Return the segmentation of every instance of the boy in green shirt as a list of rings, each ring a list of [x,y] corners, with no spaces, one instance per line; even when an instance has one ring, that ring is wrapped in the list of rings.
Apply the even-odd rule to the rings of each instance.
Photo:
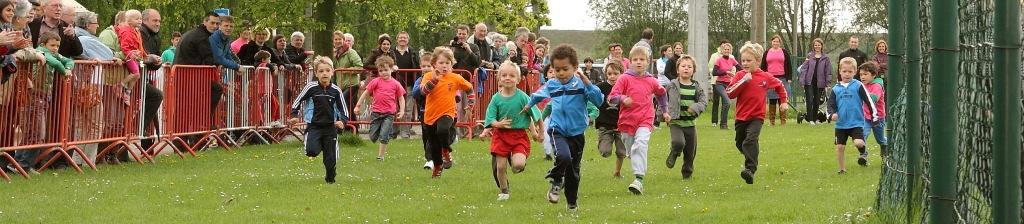
[[[530,152],[530,141],[527,131],[538,143],[544,137],[539,131],[539,110],[535,107],[525,113],[521,113],[522,109],[528,105],[530,99],[528,95],[516,87],[520,80],[520,72],[518,66],[506,61],[498,70],[499,93],[493,95],[487,109],[484,124],[486,128],[490,128],[489,132],[492,136],[491,148],[493,175],[500,191],[497,200],[502,201],[510,199],[506,171],[508,164],[511,164],[513,173],[522,172],[525,168],[527,158]]]
[[[693,75],[696,64],[692,57],[683,54],[677,61],[677,70],[678,76],[676,80],[667,86],[666,91],[670,105],[678,103],[678,106],[668,106],[669,114],[673,119],[667,123],[669,123],[671,137],[671,150],[665,165],[669,168],[673,168],[678,157],[682,154],[684,158],[683,165],[681,171],[683,179],[689,179],[693,172],[693,162],[696,152],[696,131],[694,121],[705,108],[707,103],[707,96],[697,82],[692,80]]]

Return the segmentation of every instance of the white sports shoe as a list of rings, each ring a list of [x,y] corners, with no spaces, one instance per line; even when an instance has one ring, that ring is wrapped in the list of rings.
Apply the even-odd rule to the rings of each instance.
[[[434,166],[432,162],[433,161],[426,161],[426,162],[423,166],[423,168],[428,170],[432,170]]]
[[[497,201],[505,201],[509,199],[510,198],[510,194],[500,193],[499,193],[497,197]]]
[[[641,195],[643,191],[643,186],[640,180],[636,179],[629,185],[628,190],[631,192],[637,195]]]

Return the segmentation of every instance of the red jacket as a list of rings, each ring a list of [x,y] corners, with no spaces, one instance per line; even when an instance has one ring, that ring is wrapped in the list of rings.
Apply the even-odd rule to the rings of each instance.
[[[115,27],[115,30],[119,38],[119,43],[122,51],[125,55],[129,55],[132,50],[138,50],[141,54],[145,54],[146,51],[143,48],[142,43],[141,36],[139,32],[136,28],[129,25],[120,25]],[[134,55],[133,59],[137,59],[142,58],[143,55]]]
[[[753,119],[764,120],[766,104],[766,94],[769,89],[774,89],[779,96],[780,104],[786,104],[788,101],[786,91],[781,81],[775,78],[770,74],[759,69],[757,69],[751,76],[750,80],[743,80],[747,73],[745,70],[738,72],[733,78],[730,85],[727,89],[729,97],[737,99],[735,120],[740,121],[749,121]]]

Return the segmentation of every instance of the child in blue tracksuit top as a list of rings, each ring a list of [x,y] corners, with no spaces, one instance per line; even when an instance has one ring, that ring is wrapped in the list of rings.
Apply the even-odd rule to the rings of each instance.
[[[576,72],[578,64],[578,57],[576,52],[572,47],[563,44],[554,49],[551,56],[552,60],[551,67],[556,71],[556,78],[547,81],[543,87],[533,94],[529,103],[523,110],[524,113],[546,98],[551,98],[549,104],[552,110],[547,134],[555,148],[555,159],[554,166],[546,177],[551,179],[551,187],[547,196],[551,203],[558,203],[560,191],[564,184],[567,202],[569,211],[576,211],[577,205],[577,195],[580,178],[580,164],[585,141],[584,132],[588,125],[588,115],[587,106],[589,102],[595,105],[602,105],[604,97],[599,88],[590,82],[586,76]]]
[[[326,171],[325,180],[328,184],[334,184],[336,175],[336,164],[339,152],[337,145],[337,129],[342,128],[349,117],[347,113],[345,102],[341,95],[341,89],[330,82],[334,69],[333,64],[329,58],[320,56],[315,59],[313,63],[316,73],[317,81],[308,83],[302,90],[292,105],[292,117],[297,117],[301,106],[303,119],[307,125],[305,140],[306,155],[310,157],[316,157],[322,150],[323,154],[323,162]],[[298,122],[298,117],[288,120],[293,124]]]
[[[844,174],[846,171],[844,153],[847,139],[851,137],[854,139],[854,144],[860,153],[858,160],[858,164],[862,166],[867,166],[867,152],[865,148],[864,136],[862,128],[867,120],[876,121],[878,118],[877,112],[867,90],[862,83],[853,78],[857,71],[857,63],[855,59],[848,57],[842,59],[839,63],[839,71],[841,79],[832,89],[829,99],[828,106],[828,112],[832,120],[836,121],[835,126],[835,138],[837,160],[839,167],[838,174]],[[869,118],[865,116],[863,109],[866,104],[869,107],[871,112]]]

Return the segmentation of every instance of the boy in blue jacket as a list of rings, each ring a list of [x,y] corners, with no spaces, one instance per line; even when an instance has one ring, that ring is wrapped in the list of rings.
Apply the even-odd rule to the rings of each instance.
[[[857,71],[857,63],[855,59],[849,57],[841,59],[839,63],[839,71],[841,79],[832,89],[829,99],[828,106],[828,112],[830,117],[835,122],[835,134],[836,154],[839,167],[838,174],[846,174],[845,160],[844,156],[846,143],[848,138],[852,137],[855,146],[859,152],[858,164],[862,166],[867,166],[867,155],[862,128],[867,118],[875,122],[878,118],[877,111],[869,95],[867,90],[862,83],[853,78]],[[870,109],[870,118],[865,117],[863,109],[867,104]]]
[[[547,196],[550,203],[558,203],[560,192],[564,185],[569,212],[575,212],[577,208],[577,195],[580,178],[580,164],[585,141],[584,132],[588,125],[587,119],[582,119],[588,117],[587,102],[597,105],[603,104],[604,97],[599,88],[590,82],[588,78],[576,69],[579,63],[577,53],[572,47],[563,44],[555,48],[552,52],[551,59],[556,78],[547,81],[543,87],[533,94],[529,103],[523,108],[522,113],[526,113],[534,106],[543,100],[549,98],[552,111],[547,134],[555,148],[555,158],[554,167],[548,172],[547,177],[551,179],[551,187]]]
[[[313,63],[316,73],[317,81],[310,82],[303,88],[298,97],[291,106],[293,118],[288,121],[293,124],[298,122],[298,117],[301,105],[303,119],[307,125],[307,129],[305,137],[305,144],[306,156],[316,157],[322,150],[323,154],[323,162],[326,170],[325,181],[329,184],[334,184],[336,175],[336,164],[339,152],[337,145],[337,129],[343,128],[349,117],[347,113],[345,101],[341,96],[341,89],[330,82],[334,69],[333,64],[329,58],[320,56],[315,59]]]

